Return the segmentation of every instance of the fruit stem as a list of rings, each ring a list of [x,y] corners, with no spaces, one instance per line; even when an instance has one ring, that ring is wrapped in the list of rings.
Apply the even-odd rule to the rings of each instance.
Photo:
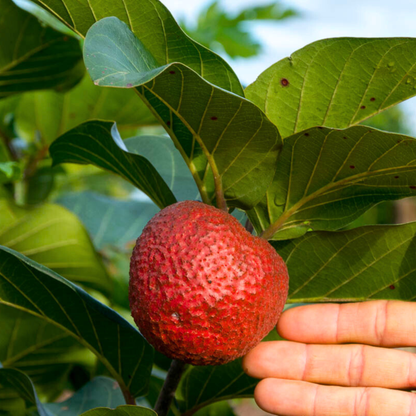
[[[123,395],[125,399],[126,403],[126,404],[131,405],[136,405],[135,399],[131,394],[128,389],[122,389]]]
[[[161,390],[154,409],[158,416],[166,416],[168,413],[173,399],[177,388],[179,384],[181,377],[186,367],[186,363],[179,360],[174,359],[172,362],[166,377],[165,381]]]

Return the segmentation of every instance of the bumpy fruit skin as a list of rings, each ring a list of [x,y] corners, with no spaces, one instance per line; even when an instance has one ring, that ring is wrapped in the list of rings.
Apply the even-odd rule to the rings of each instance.
[[[276,324],[286,301],[288,290],[288,275],[285,263],[266,240],[250,235],[234,217],[214,207],[196,201],[183,201],[167,207],[154,216],[144,229],[137,241],[131,258],[129,296],[132,315],[143,336],[158,350],[168,356],[195,365],[216,365],[223,364],[244,355],[257,344],[271,331]]]

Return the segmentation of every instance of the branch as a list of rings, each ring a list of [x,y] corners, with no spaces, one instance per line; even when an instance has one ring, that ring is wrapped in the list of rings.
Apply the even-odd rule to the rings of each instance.
[[[179,360],[173,360],[170,367],[165,381],[161,390],[154,409],[158,416],[165,416],[169,413],[170,406],[181,378],[187,364]]]

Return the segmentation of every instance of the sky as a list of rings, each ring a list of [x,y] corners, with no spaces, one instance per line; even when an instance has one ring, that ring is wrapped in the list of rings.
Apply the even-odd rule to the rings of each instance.
[[[286,0],[281,0],[282,5],[293,8],[299,11],[302,17],[290,19],[280,22],[257,22],[252,24],[252,31],[265,47],[261,55],[253,59],[227,60],[231,65],[244,85],[248,85],[256,79],[259,74],[274,63],[306,45],[320,39],[336,37],[416,37],[416,2],[412,0]],[[162,0],[176,18],[183,17],[191,22],[196,17],[198,13],[210,0],[173,0]],[[254,0],[221,0],[223,6],[232,12],[237,13],[242,7],[268,4],[272,1]],[[412,133],[416,135],[416,99],[414,98],[405,102],[401,107],[407,116]]]

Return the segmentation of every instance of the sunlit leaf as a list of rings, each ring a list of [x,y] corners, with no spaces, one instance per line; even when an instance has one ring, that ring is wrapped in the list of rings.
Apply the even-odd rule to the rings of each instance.
[[[337,230],[353,221],[376,203],[416,195],[416,140],[407,136],[383,132],[362,126],[358,126],[343,130],[336,130],[324,128],[313,128],[287,138],[278,162],[276,176],[263,201],[248,214],[259,233],[271,225],[265,234],[266,238],[283,239],[299,237],[309,230]]]
[[[80,288],[63,278],[51,270],[6,247],[0,247],[0,303],[22,310],[55,325],[76,338],[81,343],[91,350],[105,365],[112,377],[116,379],[123,391],[128,391],[134,397],[144,394],[151,371],[153,350],[136,330],[118,314],[93,298]]]
[[[0,244],[18,251],[34,260],[54,270],[70,280],[103,292],[107,294],[111,293],[112,285],[101,261],[96,253],[82,224],[75,215],[58,205],[49,204],[29,209],[18,207],[4,198],[0,200]]]
[[[41,25],[37,19],[15,5],[12,0],[0,0],[1,17],[0,22],[0,31],[2,35],[0,39],[0,98],[22,92],[43,89],[53,88],[57,90],[64,90],[76,84],[82,78],[84,71],[81,59],[81,53],[79,42],[73,38]]]
[[[194,70],[208,81],[220,87],[243,96],[242,87],[237,77],[231,68],[221,57],[189,38],[178,25],[167,8],[159,0],[91,0],[87,2],[74,2],[70,0],[32,0],[37,4],[50,11],[68,26],[81,36],[85,36],[89,28],[97,21],[107,17],[114,16],[125,22],[138,38],[141,39],[146,49],[153,55],[160,66],[176,62],[181,62]]]
[[[263,196],[273,176],[281,138],[276,128],[255,105],[239,96],[232,94],[209,83],[185,65],[177,63],[160,66],[156,59],[134,35],[124,23],[115,18],[109,17],[98,22],[89,30],[84,46],[85,61],[90,74],[97,85],[124,88],[136,87],[137,91],[153,110],[173,140],[189,167],[205,202],[211,202],[216,198],[220,206],[224,195],[229,205],[244,208],[252,206]]]
[[[18,162],[14,162],[10,161],[12,162],[0,162],[0,184],[15,181],[21,179],[22,175],[22,171],[21,166]]]
[[[295,240],[271,243],[287,263],[290,277],[289,302],[298,303],[306,302],[349,301],[362,301],[372,299],[397,299],[409,301],[416,299],[416,258],[413,254],[416,249],[416,222],[393,226],[368,226],[340,232],[313,232]]]
[[[246,89],[246,96],[259,106],[278,127],[283,137],[316,126],[344,128],[354,125],[396,104],[416,95],[416,39],[408,38],[336,38],[317,41],[297,51],[290,56],[276,63],[261,74],[256,81]]]
[[[52,143],[50,150],[54,165],[61,163],[91,164],[117,174],[133,184],[151,198],[158,207],[163,208],[177,201],[169,188],[155,168],[145,157],[128,152],[124,143],[121,139],[113,122],[89,121],[69,131]]]

